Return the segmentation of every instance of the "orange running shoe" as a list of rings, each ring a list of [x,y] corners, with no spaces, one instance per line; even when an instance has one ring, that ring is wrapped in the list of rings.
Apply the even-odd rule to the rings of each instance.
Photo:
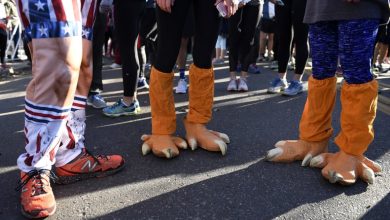
[[[61,167],[56,167],[56,175],[57,173],[56,183],[61,184],[68,184],[82,180],[90,178],[99,177],[103,177],[115,174],[119,171],[124,167],[124,159],[119,155],[114,155],[104,156],[102,155],[94,156],[85,149],[76,159]]]
[[[56,204],[54,196],[52,189],[50,185],[50,181],[51,175],[50,170],[33,170],[27,173],[21,171],[21,182],[16,190],[21,190],[21,208],[22,214],[28,218],[44,218],[54,214],[56,209]]]

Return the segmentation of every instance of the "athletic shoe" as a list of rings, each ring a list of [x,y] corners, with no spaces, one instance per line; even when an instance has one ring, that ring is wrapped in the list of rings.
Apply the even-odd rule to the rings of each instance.
[[[228,91],[237,91],[238,89],[237,80],[233,79],[231,79],[228,85],[227,90]]]
[[[272,53],[268,55],[267,60],[268,61],[273,61],[274,59],[274,54]]]
[[[242,92],[246,92],[248,91],[248,87],[247,84],[246,79],[241,79],[241,77],[238,81],[238,91]]]
[[[180,79],[178,82],[178,84],[175,91],[177,95],[178,94],[186,94],[187,90],[187,84],[186,79]]]
[[[94,94],[96,95],[92,95],[88,96],[87,101],[87,105],[92,106],[94,108],[100,109],[103,108],[107,107],[107,105],[105,101],[101,95],[99,94]]]
[[[283,95],[290,96],[294,96],[302,92],[303,90],[302,82],[301,81],[293,80],[292,80],[289,85],[288,88],[287,87],[283,93]]]
[[[259,67],[255,64],[250,64],[252,65],[249,65],[248,69],[248,73],[255,74],[260,74],[261,72]]]
[[[121,65],[116,63],[112,63],[110,66],[110,68],[114,69],[121,68]]]
[[[136,100],[129,105],[131,106],[127,106],[124,104],[122,98],[115,103],[114,104],[103,109],[103,114],[110,117],[115,117],[124,116],[135,115],[139,113],[140,113],[141,109],[138,100]]]
[[[21,182],[16,189],[21,191],[21,211],[24,216],[28,218],[44,218],[54,214],[56,210],[56,204],[54,195],[51,188],[50,183],[51,174],[50,170],[33,170],[27,173],[21,171]]]
[[[289,86],[288,85],[288,84],[286,79],[275,78],[271,83],[271,85],[268,89],[267,92],[270,93],[278,93],[282,91]]]
[[[213,61],[213,65],[219,65],[224,64],[224,60],[222,59],[216,59]]]
[[[389,69],[390,68],[386,68],[382,66],[384,65],[380,64],[378,66],[378,71],[381,73],[386,73]]]
[[[85,149],[84,149],[82,153],[75,159],[69,163],[61,167],[57,167],[56,170],[57,178],[55,182],[59,184],[68,184],[82,180],[97,177],[99,178],[115,174],[119,171],[124,167],[124,159],[119,155],[112,155],[106,156],[102,155],[94,156]]]
[[[142,77],[138,79],[137,90],[138,90],[145,89],[143,88],[149,89],[149,85],[148,84],[145,77]]]

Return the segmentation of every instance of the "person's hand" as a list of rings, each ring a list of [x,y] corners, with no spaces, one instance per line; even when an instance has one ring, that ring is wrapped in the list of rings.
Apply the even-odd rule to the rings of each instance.
[[[361,1],[359,0],[344,0],[347,1],[349,3],[359,3]]]
[[[227,10],[227,16],[226,16],[227,18],[235,14],[238,8],[238,4],[237,4],[232,0],[224,0],[225,5]]]
[[[102,0],[100,4],[99,9],[100,13],[105,13],[105,14],[109,12],[110,11],[111,11],[113,0]]]
[[[156,0],[157,5],[161,8],[160,9],[166,12],[171,13],[172,6],[174,5],[174,1],[176,0]]]

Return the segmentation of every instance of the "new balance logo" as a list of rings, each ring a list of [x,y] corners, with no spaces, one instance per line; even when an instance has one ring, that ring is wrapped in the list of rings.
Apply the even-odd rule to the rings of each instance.
[[[92,163],[89,159],[88,162],[87,160],[81,169],[83,172],[87,167],[88,171],[87,169],[88,172],[93,172],[95,168],[98,164],[99,163],[95,162],[92,164]]]

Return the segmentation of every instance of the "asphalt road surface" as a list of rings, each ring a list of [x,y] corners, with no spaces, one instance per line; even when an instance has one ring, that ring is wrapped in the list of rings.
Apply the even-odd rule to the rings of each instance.
[[[227,93],[226,88],[229,79],[226,65],[216,67],[215,102],[212,121],[208,127],[229,134],[231,140],[226,157],[216,153],[207,152],[201,149],[181,151],[179,157],[171,160],[161,159],[152,155],[142,156],[140,135],[151,131],[148,90],[140,91],[139,98],[143,111],[141,115],[113,119],[103,116],[100,110],[87,108],[87,120],[86,143],[89,149],[98,154],[122,154],[126,161],[126,168],[114,176],[98,179],[92,179],[65,186],[54,185],[54,192],[57,202],[57,213],[48,219],[274,219],[390,219],[390,116],[379,110],[375,123],[375,139],[366,153],[368,157],[380,163],[384,171],[377,176],[375,184],[370,186],[360,180],[353,186],[347,187],[331,184],[322,177],[319,169],[301,167],[300,163],[284,164],[273,164],[263,160],[266,151],[272,148],[277,141],[283,139],[296,139],[298,135],[298,125],[307,93],[305,92],[295,97],[267,94],[266,89],[274,76],[272,71],[263,68],[261,74],[249,76],[250,93]],[[19,172],[16,166],[16,158],[24,151],[23,118],[24,90],[30,78],[26,76],[0,82],[0,220],[23,219],[20,213],[19,192],[14,190],[19,180]],[[115,102],[122,95],[122,82],[119,68],[115,70],[105,69],[104,76],[105,91],[103,95],[108,102]],[[188,102],[188,95],[175,95],[177,115],[177,134],[181,136],[185,134],[182,122]],[[339,121],[340,103],[338,98],[334,113],[333,122],[336,136],[340,129]],[[334,152],[338,149],[331,140],[330,151]],[[386,95],[390,91],[385,89],[381,93]]]

